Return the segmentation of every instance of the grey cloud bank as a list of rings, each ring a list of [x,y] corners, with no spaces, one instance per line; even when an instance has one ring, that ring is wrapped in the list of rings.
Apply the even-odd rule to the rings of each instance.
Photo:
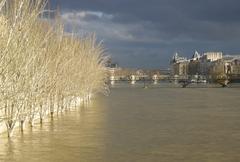
[[[240,54],[240,6],[240,0],[203,0],[199,1],[187,0],[100,0],[51,0],[52,6],[60,5],[63,20],[66,25],[66,29],[69,33],[73,30],[80,34],[83,34],[95,32],[98,38],[103,40],[108,52],[121,66],[147,68],[152,68],[167,67],[170,59],[174,52],[178,51],[184,56],[191,56],[196,49],[200,52],[209,51],[222,51],[231,54]]]

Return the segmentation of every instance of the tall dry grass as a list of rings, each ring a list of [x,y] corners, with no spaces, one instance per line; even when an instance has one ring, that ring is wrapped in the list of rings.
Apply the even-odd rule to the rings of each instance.
[[[107,93],[107,87],[105,83],[106,74],[105,63],[107,58],[104,54],[104,47],[96,42],[95,36],[89,36],[82,38],[78,38],[74,36],[66,36],[64,32],[64,27],[60,22],[51,20],[41,19],[47,2],[44,0],[8,0],[0,0],[0,87],[0,92],[1,120],[5,122],[9,136],[11,136],[16,124],[20,123],[22,131],[25,123],[29,121],[30,125],[33,125],[36,118],[39,118],[40,122],[49,114],[53,117],[53,113],[62,111],[70,108],[70,105],[77,100],[89,99],[90,95],[100,92]]]

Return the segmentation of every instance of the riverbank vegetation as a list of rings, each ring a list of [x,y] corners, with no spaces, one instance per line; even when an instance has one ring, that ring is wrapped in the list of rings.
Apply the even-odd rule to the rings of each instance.
[[[41,124],[42,120],[47,116],[53,117],[54,113],[58,113],[70,108],[74,103],[89,100],[90,96],[99,92],[107,92],[107,87],[105,83],[106,73],[105,65],[106,59],[102,45],[97,43],[94,36],[87,36],[83,38],[79,38],[73,35],[69,36],[64,33],[64,26],[60,23],[59,18],[55,19],[47,19],[44,15],[49,11],[45,11],[47,2],[43,0],[0,0],[0,87],[0,109],[1,121],[5,123],[9,138],[18,122],[23,131],[23,126],[28,121],[32,127],[37,118]]]

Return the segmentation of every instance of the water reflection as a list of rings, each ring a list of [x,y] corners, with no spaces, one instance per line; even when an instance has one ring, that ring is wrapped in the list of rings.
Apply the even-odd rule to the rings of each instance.
[[[68,111],[61,114],[61,113],[52,120],[45,120],[43,125],[37,124],[33,127],[29,127],[25,130],[23,134],[19,133],[16,131],[13,138],[10,141],[5,135],[1,135],[0,148],[0,161],[10,161],[8,162],[17,161],[29,162],[52,161],[60,162],[63,161],[78,161],[81,159],[89,159],[86,161],[97,161],[102,154],[103,150],[102,130],[104,121],[104,116],[101,111],[101,106],[96,106],[101,104],[97,102],[89,103],[83,107],[78,108],[74,111]]]
[[[45,119],[43,125],[37,124],[32,128],[27,128],[22,135],[17,129],[13,138],[10,141],[5,135],[1,135],[0,146],[0,161],[7,161],[39,162],[44,161],[59,162],[63,161],[110,162],[123,162],[127,161],[134,162],[157,161],[183,162],[203,161],[220,162],[239,161],[240,157],[240,129],[239,88],[178,88],[160,83],[154,87],[152,82],[148,89],[143,89],[141,84],[136,83],[135,85],[116,83],[112,89],[109,97],[99,96],[92,102],[73,111],[67,111],[55,117],[53,121]]]

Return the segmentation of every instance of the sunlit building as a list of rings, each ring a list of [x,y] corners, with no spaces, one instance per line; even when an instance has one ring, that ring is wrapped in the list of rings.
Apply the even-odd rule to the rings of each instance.
[[[183,57],[181,57],[176,53],[173,57],[171,63],[171,75],[175,77],[176,78],[180,78],[180,79],[184,77],[187,78],[202,78],[210,80],[217,76],[220,77],[222,76],[220,75],[227,76],[233,80],[239,78],[240,78],[240,56],[238,55],[226,55],[224,56],[222,52],[207,52],[201,55],[196,50],[191,59],[187,59]]]
[[[189,61],[188,59],[184,57],[180,57],[177,52],[176,54],[175,52],[175,54],[172,59],[170,63],[171,65],[171,75],[176,78],[183,78],[187,76],[188,74],[188,67]]]
[[[204,62],[212,62],[223,58],[223,53],[221,52],[208,52],[204,53],[201,57],[201,61]]]

